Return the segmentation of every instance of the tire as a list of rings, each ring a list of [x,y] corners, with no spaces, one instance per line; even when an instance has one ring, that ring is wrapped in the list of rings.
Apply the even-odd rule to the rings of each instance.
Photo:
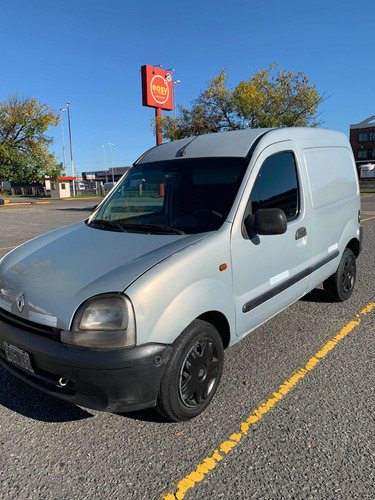
[[[346,248],[343,253],[342,257],[336,272],[326,280],[323,284],[324,289],[327,294],[333,301],[342,302],[348,299],[352,294],[354,288],[356,277],[356,260],[354,254],[350,248]]]
[[[194,320],[182,333],[173,344],[173,350],[164,372],[160,387],[156,409],[161,415],[172,421],[186,421],[195,417],[206,409],[213,397],[219,384],[223,368],[224,352],[222,339],[218,331],[210,324],[201,320]]]

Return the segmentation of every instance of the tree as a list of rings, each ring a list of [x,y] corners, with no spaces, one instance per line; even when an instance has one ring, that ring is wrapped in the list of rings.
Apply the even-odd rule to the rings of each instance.
[[[11,94],[5,101],[0,102],[0,182],[11,180],[18,182],[30,182],[41,181],[46,175],[56,179],[62,172],[62,163],[58,164],[54,153],[49,153],[49,148],[54,140],[46,135],[51,126],[56,126],[61,118],[47,105],[39,102],[34,98],[26,98]]]
[[[325,100],[325,94],[320,95],[315,86],[309,83],[308,77],[301,72],[295,73],[284,70],[277,70],[277,64],[272,64],[269,69],[260,70],[247,81],[241,81],[233,91],[228,83],[228,78],[224,70],[210,80],[207,85],[207,89],[194,100],[190,109],[179,107],[179,114],[175,121],[172,117],[164,117],[161,121],[164,139],[172,140],[207,133],[248,128],[263,128],[301,126],[318,126],[317,117],[317,111],[319,104]]]

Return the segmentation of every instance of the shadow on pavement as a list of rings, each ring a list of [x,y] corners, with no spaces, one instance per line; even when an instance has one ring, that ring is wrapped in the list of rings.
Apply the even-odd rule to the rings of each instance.
[[[171,424],[172,422],[158,414],[153,408],[148,408],[148,409],[131,412],[118,413],[119,416],[122,416],[130,419],[143,421],[145,422],[162,423],[167,424]]]
[[[5,407],[28,418],[45,422],[67,422],[80,420],[89,418],[94,416],[87,411],[70,403],[62,401],[58,399],[43,393],[19,380],[4,369],[0,367],[0,405]]]
[[[323,289],[314,289],[299,300],[306,302],[323,303],[328,303],[332,302],[324,291]]]

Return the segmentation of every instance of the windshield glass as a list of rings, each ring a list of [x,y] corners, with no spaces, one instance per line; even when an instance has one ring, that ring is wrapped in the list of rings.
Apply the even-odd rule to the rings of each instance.
[[[183,159],[137,165],[131,169],[106,202],[90,220],[88,224],[101,229],[115,230],[119,225],[125,230],[141,232],[180,233],[196,233],[215,230],[219,228],[226,218],[232,205],[247,165],[246,158],[206,158],[202,159]],[[107,223],[114,220],[116,224]]]

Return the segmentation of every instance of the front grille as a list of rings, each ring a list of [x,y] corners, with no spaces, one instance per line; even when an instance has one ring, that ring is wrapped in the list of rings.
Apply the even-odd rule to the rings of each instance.
[[[41,325],[17,316],[4,310],[5,309],[0,308],[0,320],[9,325],[14,327],[31,333],[40,335],[47,336],[55,340],[60,340],[60,331],[58,328],[50,327],[45,325]]]

